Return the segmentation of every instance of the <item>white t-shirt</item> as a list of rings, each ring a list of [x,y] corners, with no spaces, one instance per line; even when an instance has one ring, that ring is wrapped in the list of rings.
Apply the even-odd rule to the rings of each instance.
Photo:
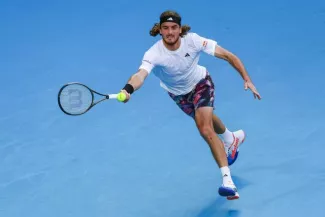
[[[177,50],[173,51],[168,50],[164,45],[162,39],[155,43],[150,49],[146,51],[142,60],[142,63],[139,69],[145,69],[149,73],[153,72],[160,80],[161,87],[175,95],[182,95],[190,92],[200,80],[206,76],[206,68],[202,66],[198,65],[199,58],[202,51],[210,55],[214,55],[215,47],[218,43],[216,41],[202,37],[195,33],[189,33],[182,38],[180,46]]]

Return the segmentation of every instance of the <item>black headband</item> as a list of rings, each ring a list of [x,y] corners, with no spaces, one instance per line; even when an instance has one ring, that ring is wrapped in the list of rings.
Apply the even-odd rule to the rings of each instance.
[[[165,22],[172,22],[176,23],[181,26],[181,18],[173,16],[165,16],[161,18],[160,19],[160,25]]]

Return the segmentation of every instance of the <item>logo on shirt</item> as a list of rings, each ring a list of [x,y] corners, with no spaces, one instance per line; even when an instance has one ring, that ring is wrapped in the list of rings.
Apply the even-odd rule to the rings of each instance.
[[[185,56],[185,57],[189,57],[190,56],[187,52]]]
[[[148,63],[151,64],[153,64],[148,60],[143,60],[143,61]]]
[[[206,47],[207,45],[207,41],[203,41],[203,47]]]

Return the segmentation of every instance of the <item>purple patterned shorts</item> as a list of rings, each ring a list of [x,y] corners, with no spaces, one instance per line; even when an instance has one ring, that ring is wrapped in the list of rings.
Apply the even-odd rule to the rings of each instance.
[[[192,91],[184,95],[175,95],[169,92],[168,93],[169,95],[176,103],[185,113],[193,118],[195,117],[195,110],[200,107],[214,107],[214,84],[209,74],[207,74],[205,78],[199,81],[199,82]]]

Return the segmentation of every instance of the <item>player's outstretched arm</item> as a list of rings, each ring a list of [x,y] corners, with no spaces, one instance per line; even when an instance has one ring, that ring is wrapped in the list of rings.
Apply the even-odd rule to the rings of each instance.
[[[126,103],[130,98],[132,93],[140,88],[143,84],[145,80],[148,75],[148,72],[144,69],[139,69],[137,72],[130,77],[127,83],[121,91],[122,92],[126,94],[126,99],[122,102]]]

